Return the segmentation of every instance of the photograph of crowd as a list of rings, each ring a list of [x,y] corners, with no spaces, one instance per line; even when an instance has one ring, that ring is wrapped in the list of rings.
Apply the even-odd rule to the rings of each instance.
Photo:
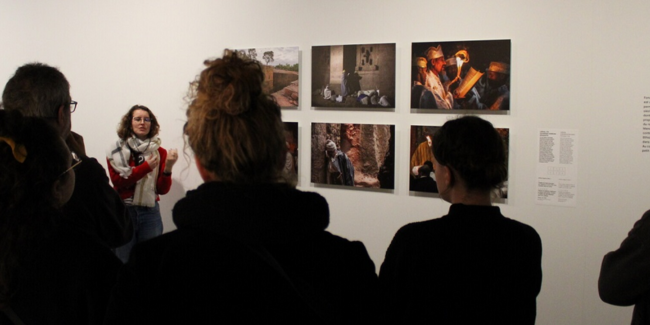
[[[368,108],[395,108],[395,82],[396,48],[395,43],[385,44],[344,45],[332,46],[312,46],[312,107],[330,107],[363,109]]]
[[[411,109],[443,109],[452,110],[456,109],[490,111],[510,111],[510,84],[511,40],[489,40],[484,41],[425,42],[421,43],[412,43],[412,76],[410,81],[411,91]]]
[[[395,185],[394,168],[395,142],[395,125],[327,123],[312,123],[311,138],[311,182],[317,184],[335,185],[368,188],[394,189]]]
[[[293,108],[298,107],[299,101],[299,47],[279,47],[277,48],[258,48],[240,49],[236,50],[240,56],[246,57],[258,61],[262,66],[264,73],[264,77],[263,88],[266,93],[271,94],[282,108]]]
[[[438,191],[434,172],[433,161],[434,157],[432,149],[432,142],[436,132],[441,126],[421,126],[411,125],[410,136],[409,190],[412,192],[435,193],[431,196],[437,196]],[[506,166],[508,166],[509,144],[509,129],[505,128],[495,128],[501,136],[503,140],[506,154]],[[508,186],[506,181],[500,188],[495,190],[494,196],[496,199],[505,200],[508,196]]]

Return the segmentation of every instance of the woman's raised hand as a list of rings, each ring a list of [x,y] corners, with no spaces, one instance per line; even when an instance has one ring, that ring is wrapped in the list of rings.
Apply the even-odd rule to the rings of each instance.
[[[164,173],[171,173],[173,165],[177,162],[178,158],[178,154],[177,149],[170,149],[167,156],[166,160],[165,169]]]

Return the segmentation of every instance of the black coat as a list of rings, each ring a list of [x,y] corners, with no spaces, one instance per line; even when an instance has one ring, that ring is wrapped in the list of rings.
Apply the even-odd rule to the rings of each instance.
[[[119,247],[129,242],[132,236],[133,226],[122,200],[117,193],[109,184],[106,172],[96,159],[82,156],[82,163],[75,169],[75,187],[72,196],[63,209],[65,218],[75,225],[80,230],[88,234],[101,244],[110,248]]]
[[[349,241],[325,231],[329,221],[328,203],[318,194],[298,191],[285,185],[269,184],[243,186],[210,182],[189,193],[175,205],[173,215],[177,230],[137,245],[122,272],[108,314],[107,324],[174,323],[211,323],[215,322],[253,324],[359,324],[375,322],[377,282],[374,266],[362,243]],[[276,262],[267,260],[269,253]]]
[[[599,279],[599,295],[604,302],[619,306],[626,306],[635,305],[632,320],[633,325],[650,323],[650,283],[648,279],[650,272],[650,210],[644,213],[641,219],[636,222],[618,249],[605,255],[602,262]]]
[[[534,324],[536,316],[536,298],[542,285],[541,258],[542,249],[540,237],[533,228],[520,222],[505,218],[497,207],[455,204],[450,207],[449,214],[437,219],[406,225],[397,232],[388,250],[380,271],[380,284],[386,323],[392,324],[510,324],[517,325]]]
[[[104,318],[111,291],[115,283],[119,269],[122,264],[115,255],[88,235],[79,231],[75,226],[64,222],[52,230],[48,237],[36,239],[32,250],[23,254],[19,266],[12,281],[16,291],[10,298],[11,308],[25,324],[101,324]],[[0,312],[0,324],[12,324],[6,319]],[[54,214],[52,218],[62,219],[62,215]]]

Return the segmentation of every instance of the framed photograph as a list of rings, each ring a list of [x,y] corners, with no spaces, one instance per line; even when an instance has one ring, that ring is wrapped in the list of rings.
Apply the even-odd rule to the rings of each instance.
[[[410,149],[409,164],[409,191],[420,196],[422,192],[426,195],[438,197],[438,191],[432,162],[434,158],[431,146],[436,132],[441,126],[422,126],[412,125],[410,132],[410,141],[409,145]],[[509,128],[495,128],[501,136],[503,140],[506,154],[506,167],[508,167],[509,147]],[[494,196],[497,202],[505,202],[508,196],[508,185],[506,181],[501,188],[495,191]]]
[[[263,85],[264,92],[271,94],[282,108],[297,108],[299,104],[299,47],[278,47],[276,48],[259,48],[239,49],[237,50],[240,55],[256,60],[262,64],[265,79]]]
[[[411,110],[460,110],[467,110],[483,112],[506,112],[510,110],[511,40],[486,40],[484,41],[465,41],[412,43],[412,71],[410,80],[411,94]]]
[[[395,125],[359,124],[327,123],[311,123],[311,182],[317,184],[394,190],[395,182],[394,160],[395,152]]]
[[[389,44],[334,45],[330,46],[312,46],[312,90],[311,107],[365,109],[395,109],[395,83],[396,47],[394,42]]]

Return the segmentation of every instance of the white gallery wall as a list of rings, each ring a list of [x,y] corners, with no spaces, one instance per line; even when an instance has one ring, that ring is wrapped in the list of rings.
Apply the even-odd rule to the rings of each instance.
[[[523,0],[459,1],[282,0],[250,1],[194,0],[184,1],[18,1],[0,0],[0,84],[4,85],[18,66],[35,60],[59,67],[71,83],[71,95],[80,104],[73,116],[73,130],[83,135],[88,153],[106,166],[104,149],[116,137],[115,130],[119,119],[134,103],[149,106],[159,118],[164,148],[183,148],[181,130],[185,120],[184,98],[189,82],[201,71],[203,59],[220,55],[224,48],[299,46],[301,51],[300,108],[283,111],[284,120],[300,122],[300,189],[321,193],[330,202],[332,233],[364,242],[378,269],[395,231],[406,223],[439,217],[445,214],[450,204],[435,198],[408,195],[409,129],[411,125],[442,125],[452,114],[414,114],[409,107],[411,42],[512,39],[511,110],[508,115],[481,115],[498,127],[510,128],[510,175],[508,203],[499,204],[504,215],[534,226],[542,238],[544,280],[538,300],[538,324],[629,324],[632,309],[607,305],[598,298],[597,281],[602,255],[617,248],[633,224],[650,205],[650,153],[642,153],[643,96],[650,96],[650,40],[650,2],[641,0],[619,1]],[[397,43],[397,101],[395,110],[371,112],[311,109],[311,45]],[[310,122],[396,124],[396,190],[389,192],[314,187],[310,182]],[[538,129],[578,129],[578,194],[576,207],[543,206],[535,203]],[[190,157],[175,166],[172,191],[161,200],[166,232],[174,229],[170,211],[176,201],[201,183]]]

